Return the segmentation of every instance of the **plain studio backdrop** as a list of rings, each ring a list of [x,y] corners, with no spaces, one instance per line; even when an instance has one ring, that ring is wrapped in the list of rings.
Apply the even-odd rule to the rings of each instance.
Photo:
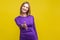
[[[34,16],[35,20],[36,28],[38,35],[39,40],[60,40],[60,0],[27,0],[30,4],[31,6],[31,14]],[[26,0],[0,0],[0,40],[19,40],[19,37],[20,31],[14,20],[16,16],[17,18],[17,16],[21,14],[19,13],[20,11],[20,7],[23,2],[26,1]]]

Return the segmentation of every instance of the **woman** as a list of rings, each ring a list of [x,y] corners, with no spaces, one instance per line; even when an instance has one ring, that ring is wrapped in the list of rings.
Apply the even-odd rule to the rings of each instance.
[[[36,31],[35,27],[34,18],[30,13],[30,6],[28,2],[24,2],[21,6],[20,11],[20,16],[16,17],[15,20],[16,23],[20,29],[20,40],[38,40],[37,32]]]

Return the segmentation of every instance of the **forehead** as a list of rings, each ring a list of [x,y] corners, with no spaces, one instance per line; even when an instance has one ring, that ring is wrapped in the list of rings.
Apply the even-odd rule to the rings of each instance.
[[[23,6],[29,7],[29,4],[25,3]]]

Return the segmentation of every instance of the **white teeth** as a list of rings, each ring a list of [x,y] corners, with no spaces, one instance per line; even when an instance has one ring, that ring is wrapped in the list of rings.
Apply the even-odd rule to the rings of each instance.
[[[26,11],[28,10],[24,9],[22,10]]]

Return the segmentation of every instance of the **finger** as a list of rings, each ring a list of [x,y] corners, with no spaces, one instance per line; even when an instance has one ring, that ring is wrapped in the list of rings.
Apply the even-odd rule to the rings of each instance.
[[[26,30],[28,30],[28,27],[26,27]]]

